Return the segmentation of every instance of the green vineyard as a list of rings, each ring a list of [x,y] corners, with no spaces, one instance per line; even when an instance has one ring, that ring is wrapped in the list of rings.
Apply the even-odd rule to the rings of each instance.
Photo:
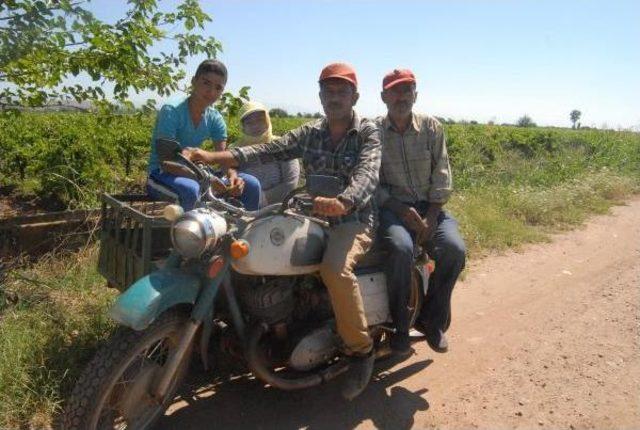
[[[61,209],[96,206],[98,192],[114,192],[139,187],[143,185],[154,117],[149,115],[100,116],[82,113],[23,113],[19,115],[0,118],[0,186],[20,196],[39,196]],[[578,130],[543,128],[521,128],[504,126],[451,124],[445,126],[457,190],[496,185],[531,187],[550,187],[578,177],[608,169],[616,174],[637,178],[640,171],[640,135],[636,133],[592,130]],[[281,134],[305,122],[306,118],[273,118],[274,133]],[[232,145],[239,135],[237,119],[230,119],[229,124],[229,141]]]

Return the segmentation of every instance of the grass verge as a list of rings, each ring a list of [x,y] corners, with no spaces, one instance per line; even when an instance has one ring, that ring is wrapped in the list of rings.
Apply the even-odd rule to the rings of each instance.
[[[116,293],[104,287],[104,281],[96,271],[97,247],[93,246],[73,255],[48,255],[31,268],[8,272],[0,286],[0,429],[29,428],[41,429],[51,427],[52,418],[59,409],[63,399],[70,391],[76,378],[84,365],[93,354],[99,341],[107,336],[113,327],[105,312]]]
[[[617,175],[605,170],[599,173],[575,178],[561,184],[547,188],[526,186],[514,187],[495,185],[467,189],[455,195],[446,206],[457,218],[471,258],[492,251],[500,251],[510,248],[516,248],[524,244],[549,240],[549,234],[578,225],[590,214],[604,214],[612,205],[621,204],[632,194],[640,192],[640,178]]]

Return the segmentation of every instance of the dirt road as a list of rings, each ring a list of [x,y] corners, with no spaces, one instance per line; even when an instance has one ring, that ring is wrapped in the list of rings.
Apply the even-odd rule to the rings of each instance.
[[[640,428],[640,199],[635,199],[626,206],[612,208],[611,215],[594,218],[581,229],[555,236],[552,243],[528,246],[520,252],[490,257],[471,263],[466,279],[457,286],[454,294],[453,321],[449,334],[451,350],[446,354],[436,354],[422,342],[415,344],[416,354],[406,361],[391,367],[378,363],[375,379],[362,396],[351,403],[343,402],[335,386],[290,393],[262,387],[258,381],[244,377],[211,385],[200,385],[194,398],[176,404],[158,426],[162,429],[259,429],[442,428],[449,429],[552,428],[565,429]]]

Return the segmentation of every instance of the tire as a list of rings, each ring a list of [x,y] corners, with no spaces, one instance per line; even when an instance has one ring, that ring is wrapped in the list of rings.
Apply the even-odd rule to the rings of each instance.
[[[178,342],[188,320],[188,316],[173,309],[164,313],[146,329],[138,332],[127,328],[117,331],[97,353],[81,374],[72,392],[62,417],[62,428],[66,430],[89,430],[123,428],[140,430],[150,428],[168,407],[188,370],[192,349],[191,345],[176,374],[162,402],[153,402],[148,394],[149,389],[162,372],[162,366]]]
[[[423,304],[424,298],[422,282],[421,276],[417,269],[414,269],[412,278],[411,283],[411,292],[409,300],[410,317],[409,326],[411,328],[413,327],[421,310]]]
[[[423,304],[424,298],[421,277],[418,271],[414,269],[411,281],[411,288],[408,307],[410,315],[409,324],[409,328],[412,329],[420,313]],[[372,336],[376,353],[376,359],[382,359],[386,358],[390,355],[391,351],[388,344],[390,339],[389,333],[383,330],[379,330],[371,334]]]

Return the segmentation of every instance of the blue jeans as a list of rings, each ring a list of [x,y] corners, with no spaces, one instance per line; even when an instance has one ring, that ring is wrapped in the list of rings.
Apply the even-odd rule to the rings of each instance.
[[[426,250],[435,261],[435,270],[430,277],[428,290],[418,318],[433,330],[438,329],[444,332],[448,329],[451,318],[451,295],[457,279],[465,264],[465,246],[458,230],[457,221],[443,210],[437,218],[437,225],[432,239],[427,245]],[[411,279],[414,260],[414,236],[393,212],[383,208],[380,212],[380,237],[390,253],[384,264],[388,288],[390,311],[398,333],[409,333],[409,319],[408,306],[410,295]],[[421,216],[425,216],[428,206],[424,201],[414,205]]]
[[[147,184],[147,192],[152,198],[159,199],[163,199],[172,198],[177,199],[185,211],[193,209],[200,195],[200,187],[197,181],[184,177],[175,176],[165,172],[155,171],[150,174],[150,180]],[[259,209],[261,188],[258,179],[251,175],[239,171],[238,176],[243,179],[245,183],[243,192],[239,199],[247,210],[255,210]],[[223,179],[228,183],[228,178]]]

